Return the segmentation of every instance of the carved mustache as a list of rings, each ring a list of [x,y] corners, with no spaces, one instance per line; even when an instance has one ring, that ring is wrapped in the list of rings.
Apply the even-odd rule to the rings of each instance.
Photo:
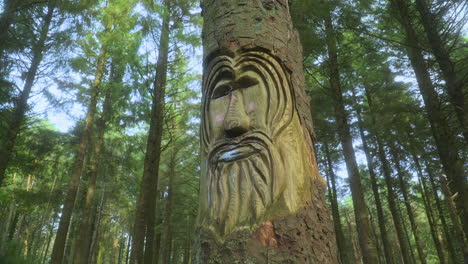
[[[223,139],[215,143],[209,151],[208,160],[215,164],[221,161],[232,161],[241,159],[249,156],[256,153],[260,153],[264,149],[270,148],[268,147],[272,145],[272,140],[266,133],[262,131],[256,130],[257,131],[252,131],[237,137],[228,139]]]

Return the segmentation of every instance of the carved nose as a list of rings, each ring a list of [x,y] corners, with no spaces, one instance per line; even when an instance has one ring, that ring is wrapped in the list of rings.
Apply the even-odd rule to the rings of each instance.
[[[231,138],[239,136],[245,133],[249,130],[249,118],[245,111],[244,104],[242,98],[242,94],[238,90],[234,90],[236,91],[231,92],[229,105],[224,121],[223,125],[224,131],[226,136]]]

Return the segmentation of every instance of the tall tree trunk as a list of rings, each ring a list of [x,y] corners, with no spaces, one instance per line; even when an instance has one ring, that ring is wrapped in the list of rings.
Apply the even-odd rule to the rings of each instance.
[[[392,217],[400,247],[401,255],[405,264],[411,264],[410,248],[405,239],[404,235],[404,231],[401,220],[399,216],[397,207],[396,202],[396,196],[393,187],[391,172],[381,137],[380,132],[377,128],[378,125],[376,119],[375,115],[373,111],[374,107],[373,102],[373,97],[370,91],[370,87],[364,86],[366,98],[370,109],[371,120],[374,131],[374,135],[377,145],[377,152],[381,165],[387,190],[387,199]]]
[[[415,241],[419,259],[421,263],[425,264],[426,261],[422,245],[414,215],[413,209],[411,206],[408,189],[406,182],[403,175],[403,171],[400,165],[400,160],[397,151],[398,151],[395,146],[390,146],[390,150],[396,169],[400,187],[403,196],[404,202],[412,231]]]
[[[106,63],[106,47],[102,46],[100,50],[94,81],[91,87],[91,97],[89,103],[86,117],[79,145],[77,149],[71,177],[59,224],[53,248],[51,264],[60,264],[62,261],[66,239],[75,201],[83,168],[85,158],[89,143],[95,116],[97,103],[102,79],[104,75]]]
[[[395,263],[395,261],[392,252],[392,247],[388,237],[385,218],[383,211],[382,203],[379,192],[377,181],[377,177],[375,173],[374,165],[372,157],[368,143],[364,131],[363,125],[364,123],[361,116],[361,111],[358,105],[355,109],[357,115],[359,132],[363,146],[363,150],[365,154],[370,177],[372,190],[376,204],[377,215],[379,228],[383,246],[384,250],[385,258],[387,264],[391,264]],[[353,89],[353,95],[357,104],[356,96]],[[369,131],[371,137],[374,131]]]
[[[0,17],[0,28],[2,29],[0,32],[0,76],[4,69],[5,65],[3,61],[3,56],[6,49],[8,45],[8,39],[9,39],[8,35],[10,27],[13,22],[14,17],[21,0],[5,0],[4,3],[3,13]]]
[[[421,190],[421,194],[426,214],[434,243],[439,259],[440,264],[446,264],[447,261],[440,238],[438,227],[436,220],[433,214],[434,210],[429,196],[429,192],[427,188],[419,160],[416,154],[411,153],[417,171],[418,179],[420,186]]]
[[[438,98],[437,93],[432,83],[428,69],[419,45],[416,33],[411,22],[411,16],[408,9],[407,2],[403,0],[391,0],[392,8],[398,12],[398,17],[406,36],[407,43],[406,50],[414,70],[421,94],[423,98],[426,110],[437,149],[444,170],[451,183],[451,190],[458,193],[456,201],[460,219],[464,230],[465,236],[468,232],[468,183],[465,175],[463,166],[464,162],[458,153],[459,149],[459,145],[456,138],[447,121],[447,119],[441,108],[442,105]],[[468,261],[468,247],[465,251],[465,260]]]
[[[357,228],[358,232],[359,241],[364,263],[378,263],[378,256],[374,242],[371,237],[370,226],[370,222],[368,216],[368,209],[364,199],[363,189],[360,180],[360,175],[357,164],[348,121],[348,116],[345,109],[341,87],[338,62],[337,45],[330,12],[329,11],[324,20],[325,24],[328,53],[329,60],[328,65],[330,73],[330,85],[332,90],[331,94],[334,102],[335,116],[338,128],[338,132],[342,147],[350,183]]]
[[[24,87],[15,103],[15,109],[11,118],[8,129],[3,140],[2,141],[3,143],[0,147],[0,188],[5,177],[6,169],[7,169],[18,134],[25,118],[26,111],[28,110],[28,101],[37,73],[40,64],[43,58],[43,54],[45,50],[45,43],[47,39],[55,7],[50,0],[48,6],[47,13],[43,21],[39,38],[33,47],[32,54],[33,55],[31,64],[27,72]],[[4,33],[5,29],[1,28],[0,32]],[[16,0],[12,1],[16,3]],[[3,38],[1,38],[3,42]]]
[[[172,147],[171,151],[171,155],[169,167],[169,174],[168,193],[166,201],[165,214],[164,218],[165,220],[165,224],[164,237],[165,245],[163,249],[162,256],[163,263],[172,263],[170,258],[172,250],[172,217],[174,193],[174,183],[176,175],[177,157],[177,153]]]
[[[465,141],[468,143],[468,126],[466,118],[466,114],[468,111],[464,101],[465,96],[463,92],[463,85],[465,85],[462,81],[458,80],[454,64],[445,45],[444,44],[438,31],[440,27],[435,15],[431,11],[426,0],[416,0],[416,7],[421,17],[422,24],[427,37],[429,41],[428,42],[439,65],[446,88],[452,104],[454,106],[456,115],[462,129]]]
[[[444,214],[445,214],[439,197],[437,193],[438,190],[436,182],[431,170],[428,166],[427,162],[425,165],[427,174],[429,177],[429,181],[434,194],[434,198],[439,216],[439,217],[441,221],[445,236],[445,240],[447,245],[447,247],[451,261],[451,263],[457,263],[458,258],[453,244],[453,240],[451,230],[450,230],[446,219]],[[453,218],[457,220],[457,217]]]
[[[347,225],[347,227],[351,243],[353,252],[354,263],[357,264],[363,263],[362,262],[362,257],[359,246],[356,242],[356,240],[354,234],[354,230],[352,226],[351,219],[351,218],[349,215],[349,213],[348,208],[345,208],[344,212]]]
[[[332,161],[330,155],[330,153],[327,142],[323,142],[323,146],[326,160],[326,165],[328,177],[331,184],[331,189],[329,185],[329,195],[331,203],[332,213],[335,230],[338,249],[339,249],[340,259],[343,264],[351,263],[352,257],[349,253],[347,249],[346,242],[343,231],[341,221],[337,197],[336,179],[336,175],[334,174]]]
[[[293,27],[289,9],[289,1],[283,0],[270,1],[204,0],[201,5],[204,21],[203,31],[204,61],[202,140],[202,172],[200,188],[200,208],[197,222],[193,262],[197,264],[206,263],[338,263],[336,245],[332,223],[325,202],[326,183],[318,173],[312,141],[313,136],[309,99],[305,94],[302,50],[297,32]],[[259,164],[267,170],[261,190],[253,190],[255,182],[242,176],[240,170],[246,170],[255,166],[244,166],[236,159],[225,162],[234,166],[222,176],[230,178],[231,193],[208,190],[208,170],[217,167],[208,158],[215,141],[230,142],[237,148],[241,146],[235,140],[248,136],[256,128],[250,121],[258,122],[266,115],[269,123],[259,133],[270,137],[269,144],[275,145],[261,148],[267,151],[285,151],[287,147],[296,146],[273,165]],[[211,131],[216,121],[210,115],[216,115],[220,109],[208,109],[219,96],[231,100],[219,108],[230,107],[229,111],[220,111],[219,117],[224,119],[222,127],[217,127],[215,132]],[[259,100],[252,104],[252,114],[247,118],[242,100],[237,99],[248,89],[259,98],[244,98],[248,104],[248,100]],[[208,204],[223,202],[211,200],[212,194],[229,203],[233,210],[218,210]],[[286,182],[276,183],[291,191],[276,190],[271,182],[277,172]],[[275,136],[287,138],[288,146],[282,146]],[[290,171],[282,173],[281,166],[288,166]],[[252,136],[255,142],[265,142],[256,136]],[[215,218],[222,218],[226,212],[227,218],[217,222]],[[299,162],[290,160],[292,155],[298,157]],[[242,190],[236,189],[235,180]],[[247,128],[246,119],[252,126]],[[300,181],[302,186],[293,186]],[[269,205],[263,208],[261,202]],[[225,81],[233,85],[229,88]],[[271,195],[278,199],[270,200]],[[244,158],[248,162],[253,158]],[[302,190],[300,196],[296,190]],[[240,203],[247,204],[243,208]]]
[[[164,1],[167,12],[163,17],[161,32],[159,43],[159,54],[156,67],[156,77],[154,82],[153,97],[150,125],[146,150],[143,176],[139,198],[135,215],[134,231],[133,235],[132,246],[131,263],[140,264],[144,263],[149,264],[153,264],[153,257],[155,225],[155,214],[156,200],[154,196],[157,192],[157,188],[159,175],[159,167],[161,151],[161,142],[163,126],[164,112],[164,98],[166,85],[169,44],[170,11],[169,4],[169,0]]]
[[[107,88],[103,106],[103,112],[101,118],[98,118],[96,130],[96,137],[92,144],[94,144],[93,157],[91,160],[89,168],[89,181],[83,208],[80,227],[80,232],[79,232],[74,253],[74,259],[76,264],[87,264],[89,259],[89,252],[91,240],[90,233],[91,216],[90,214],[93,203],[96,186],[101,160],[102,149],[104,144],[104,135],[106,130],[106,126],[112,116],[112,89],[122,82],[124,72],[121,66],[114,63],[111,68],[111,87]]]

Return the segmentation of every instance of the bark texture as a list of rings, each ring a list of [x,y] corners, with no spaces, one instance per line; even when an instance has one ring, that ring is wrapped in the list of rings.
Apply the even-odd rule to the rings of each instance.
[[[325,184],[318,172],[314,157],[312,142],[313,134],[309,103],[309,99],[305,94],[302,61],[302,51],[297,32],[293,29],[287,0],[264,0],[260,1],[242,0],[204,0],[202,4],[204,23],[203,35],[205,66],[205,76],[210,73],[206,71],[210,60],[221,54],[236,54],[234,61],[242,61],[243,51],[252,51],[247,59],[251,61],[269,61],[264,68],[269,72],[269,76],[274,76],[279,63],[284,68],[287,76],[280,82],[288,82],[284,87],[290,88],[293,100],[292,111],[299,129],[294,131],[305,143],[307,151],[304,157],[312,173],[305,184],[310,187],[306,192],[312,195],[292,213],[280,210],[273,212],[268,206],[261,222],[237,228],[220,238],[219,233],[202,225],[197,227],[193,256],[193,263],[334,263],[338,263],[333,226],[325,204]],[[275,59],[266,58],[259,56],[270,56]],[[235,133],[239,131],[227,131]]]

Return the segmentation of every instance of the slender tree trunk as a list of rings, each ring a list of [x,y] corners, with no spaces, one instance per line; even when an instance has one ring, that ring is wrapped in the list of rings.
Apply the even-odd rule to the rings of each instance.
[[[344,105],[339,73],[338,58],[335,35],[330,12],[325,16],[325,23],[329,62],[330,82],[335,110],[335,115],[338,127],[338,132],[343,150],[343,152],[350,181],[350,185],[354,208],[360,246],[362,253],[364,263],[378,263],[378,256],[374,242],[371,237],[370,226],[370,222],[368,216],[368,209],[364,199],[363,190],[360,180],[360,176],[356,160],[354,148],[352,144],[352,139],[348,122],[348,117]]]
[[[4,2],[4,6],[2,15],[0,17],[0,28],[2,29],[0,32],[0,74],[3,72],[5,64],[3,61],[3,55],[8,45],[8,39],[9,39],[8,35],[10,27],[13,22],[14,17],[21,0],[5,0]]]
[[[24,86],[15,104],[15,109],[11,118],[7,132],[4,139],[2,141],[3,143],[0,147],[0,187],[2,186],[5,175],[16,141],[16,139],[19,133],[25,117],[25,115],[28,109],[28,101],[37,73],[40,64],[43,58],[43,54],[45,50],[45,43],[47,39],[55,7],[52,3],[54,1],[49,1],[48,10],[46,15],[44,18],[39,38],[32,50],[32,54],[33,56],[31,64],[27,72]],[[4,33],[5,29],[1,28],[0,32]],[[2,42],[5,39],[1,38]],[[17,0],[11,1],[16,2]]]
[[[424,30],[429,41],[428,42],[439,65],[446,88],[452,104],[454,106],[456,115],[462,129],[465,141],[468,143],[468,127],[466,119],[466,114],[468,111],[465,104],[464,99],[463,87],[464,83],[458,80],[454,64],[445,45],[444,44],[438,31],[440,25],[437,22],[436,16],[431,11],[426,0],[416,0],[416,7],[420,15]]]
[[[406,241],[407,245],[411,246],[410,247],[410,252],[412,263],[416,263],[416,258],[414,254],[413,247],[412,249],[411,244],[409,232],[406,224],[406,220],[402,211],[401,207],[401,203],[398,198],[397,206],[398,212],[403,228],[404,234],[404,238]]]
[[[140,264],[144,263],[149,264],[153,264],[153,257],[155,225],[155,214],[156,200],[154,196],[157,192],[157,188],[159,175],[159,167],[161,151],[161,143],[164,114],[164,101],[167,73],[167,69],[169,46],[169,31],[170,17],[169,2],[165,0],[165,6],[167,9],[168,13],[164,15],[161,31],[159,47],[159,55],[156,67],[156,78],[154,84],[152,109],[144,166],[143,178],[141,184],[141,188],[135,216],[134,229],[132,244],[131,263]]]
[[[345,208],[344,212],[348,230],[349,235],[352,247],[353,253],[354,262],[355,264],[359,264],[362,263],[362,257],[359,246],[356,242],[356,240],[354,234],[354,230],[352,226],[351,219],[350,215],[349,217],[349,212],[347,208]]]
[[[329,196],[330,198],[335,230],[337,243],[339,251],[340,259],[343,264],[347,263],[351,263],[352,257],[348,252],[346,245],[346,240],[343,232],[339,210],[338,202],[337,198],[336,177],[333,170],[333,166],[327,142],[323,142],[324,151],[326,159],[326,165],[328,177],[331,184],[331,189],[329,185]]]
[[[464,162],[458,153],[459,149],[459,145],[454,134],[449,125],[446,117],[441,108],[442,105],[438,98],[437,93],[432,83],[429,72],[422,53],[419,48],[419,44],[416,33],[411,23],[411,18],[406,1],[402,0],[391,0],[392,6],[398,13],[399,20],[405,32],[408,46],[406,47],[408,55],[415,73],[416,77],[425,105],[426,110],[436,144],[439,156],[444,170],[451,183],[451,190],[458,193],[456,201],[460,219],[464,230],[465,236],[468,231],[468,185],[463,166]],[[468,261],[468,247],[465,251],[465,260]]]
[[[368,143],[364,132],[363,123],[364,123],[361,116],[361,111],[358,105],[355,109],[357,115],[359,132],[363,146],[363,150],[365,154],[370,177],[372,190],[376,204],[377,215],[379,228],[384,250],[385,258],[387,264],[391,264],[395,263],[395,261],[392,252],[392,247],[388,237],[385,218],[383,211],[382,203],[379,192],[377,181],[377,177],[375,173],[374,165],[372,157]],[[353,90],[353,95],[357,104],[356,97]],[[369,132],[372,137],[373,132]]]
[[[171,153],[169,173],[168,194],[166,201],[165,214],[165,224],[164,237],[165,245],[163,249],[162,257],[163,263],[171,263],[171,258],[170,258],[172,250],[172,216],[174,193],[174,183],[176,175],[177,157],[177,151],[176,153],[172,147]]]
[[[106,63],[106,48],[102,46],[100,52],[94,81],[91,88],[91,97],[89,103],[86,117],[79,145],[77,149],[70,182],[68,188],[67,194],[65,199],[57,233],[54,243],[51,264],[58,264],[62,263],[64,248],[68,231],[70,221],[72,214],[78,188],[80,183],[80,179],[83,169],[84,161],[92,132],[92,128],[94,120],[101,82],[104,75]]]
[[[77,239],[74,255],[75,263],[78,264],[88,264],[89,252],[91,241],[90,233],[91,215],[90,215],[95,193],[97,180],[101,161],[102,151],[104,143],[104,136],[106,129],[107,122],[111,119],[113,109],[112,108],[112,89],[117,85],[122,82],[123,74],[123,69],[117,70],[118,65],[112,64],[111,79],[113,87],[107,89],[104,101],[102,117],[97,121],[96,136],[94,143],[93,157],[90,163],[89,174],[90,174],[89,179],[88,187],[84,204],[80,227],[80,232]]]
[[[403,171],[400,165],[400,161],[399,157],[397,153],[397,149],[394,148],[396,147],[391,145],[390,150],[396,169],[400,187],[403,196],[404,202],[412,231],[415,241],[419,259],[421,263],[425,264],[426,261],[422,245],[414,215],[413,209],[411,206],[408,189],[403,175]]]
[[[439,233],[438,226],[435,218],[433,214],[434,210],[431,203],[428,190],[424,179],[419,159],[415,153],[411,153],[413,160],[417,170],[418,179],[420,186],[421,190],[421,194],[426,214],[434,243],[439,259],[440,264],[446,264],[447,260],[443,248],[442,243],[439,238],[440,238]]]
[[[371,115],[372,125],[374,129],[374,135],[377,145],[378,158],[380,160],[385,182],[387,189],[387,199],[395,228],[400,247],[401,255],[405,264],[411,263],[410,250],[409,246],[406,242],[404,236],[404,232],[401,220],[399,216],[397,207],[396,202],[396,196],[393,187],[391,173],[388,161],[386,155],[383,143],[381,137],[380,132],[377,128],[377,124],[375,115],[373,113],[373,98],[369,88],[370,87],[364,86],[365,90],[366,97],[370,110]]]
[[[439,197],[437,193],[438,189],[433,175],[430,169],[427,165],[427,162],[426,165],[426,170],[427,174],[429,177],[429,181],[434,194],[434,199],[436,204],[437,210],[439,213],[439,217],[441,221],[445,236],[445,240],[447,245],[447,247],[451,261],[451,263],[457,263],[458,258],[454,247],[453,242],[452,234],[450,230],[446,219],[444,215],[445,214]],[[454,218],[457,219],[457,217]]]

